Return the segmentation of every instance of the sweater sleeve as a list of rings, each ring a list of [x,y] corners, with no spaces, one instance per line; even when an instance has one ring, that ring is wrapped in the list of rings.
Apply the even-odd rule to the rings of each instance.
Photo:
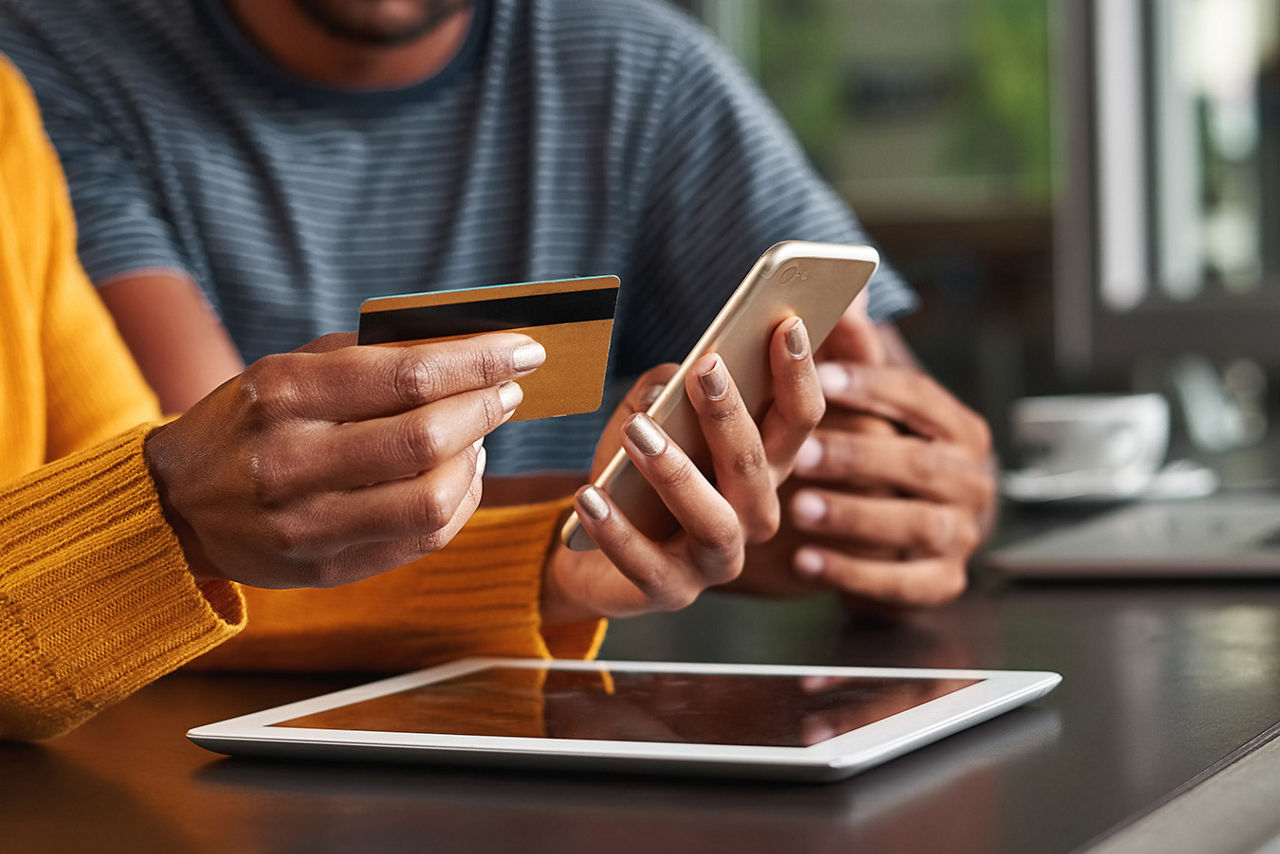
[[[0,737],[34,739],[60,733],[235,634],[244,625],[245,611],[238,587],[226,582],[195,584],[175,536],[163,517],[155,488],[142,454],[142,443],[150,427],[143,425],[89,449],[67,457],[0,488],[0,652]]]
[[[56,157],[42,131],[34,99],[17,72],[0,58],[0,413],[0,615],[0,738],[38,738],[60,733],[235,633],[243,623],[244,609],[238,590],[227,582],[196,587],[174,534],[165,521],[141,448],[150,422],[158,417],[157,405],[76,260],[74,221]]]
[[[445,549],[392,571],[339,588],[283,590],[242,589],[253,618],[243,634],[193,663],[196,668],[247,671],[392,671],[411,670],[466,656],[589,658],[596,654],[606,629],[603,620],[553,627],[541,623],[539,600],[546,555],[571,498],[541,503],[479,510]]]
[[[43,132],[35,100],[15,69],[0,58],[0,230],[0,310],[9,314],[0,325],[6,340],[0,348],[0,365],[7,375],[0,386],[0,400],[10,421],[25,422],[22,435],[10,436],[11,423],[0,426],[0,439],[22,452],[0,462],[0,481],[22,474],[37,465],[89,447],[138,424],[159,417],[158,406],[101,301],[96,296],[76,257],[76,224],[57,157]]]

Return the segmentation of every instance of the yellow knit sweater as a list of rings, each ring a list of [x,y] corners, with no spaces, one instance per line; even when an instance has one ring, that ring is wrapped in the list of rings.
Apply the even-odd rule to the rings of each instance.
[[[159,415],[154,400],[76,260],[73,219],[56,158],[43,134],[33,98],[15,69],[0,60],[0,459],[0,738],[41,738],[69,729],[110,703],[233,638],[200,662],[202,666],[244,669],[406,669],[462,655],[583,656],[595,653],[604,625],[594,623],[543,631],[538,609],[542,564],[565,501],[480,512],[447,549],[427,559],[354,585],[328,590],[264,591],[222,582],[195,585],[176,538],[162,515],[153,483],[142,456],[142,442]]]

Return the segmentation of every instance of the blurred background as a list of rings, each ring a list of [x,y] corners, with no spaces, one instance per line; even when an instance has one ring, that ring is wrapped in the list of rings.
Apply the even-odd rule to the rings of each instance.
[[[732,51],[777,105],[820,172],[849,200],[876,241],[922,294],[923,309],[899,324],[929,370],[990,421],[1005,470],[1035,463],[1025,440],[1020,460],[1010,427],[1015,401],[1027,396],[1158,391],[1170,404],[1168,457],[1209,466],[1213,487],[1248,496],[1280,487],[1280,431],[1273,430],[1280,362],[1280,0],[682,0]],[[614,622],[604,655],[686,657],[694,650],[728,660],[818,660],[823,651],[803,645],[815,626],[839,627],[847,618],[830,598],[778,603],[707,595],[685,614]],[[1009,476],[996,544],[1104,509],[1121,497],[1102,491],[1091,501],[1012,501]],[[1232,510],[1195,517],[1180,517],[1134,527],[1139,539],[1176,552],[1183,537],[1228,535]],[[748,625],[753,631],[716,635],[707,625]],[[1275,527],[1270,503],[1257,509]],[[1052,629],[1036,623],[1029,637]]]
[[[1176,436],[1213,453],[1247,446],[1263,438],[1269,406],[1268,374],[1280,366],[1280,0],[685,0],[756,78],[792,126],[816,167],[846,196],[883,249],[923,294],[925,309],[900,324],[931,371],[988,418],[1007,457],[1009,404],[1020,396],[1078,391],[1163,391],[1174,407]]]

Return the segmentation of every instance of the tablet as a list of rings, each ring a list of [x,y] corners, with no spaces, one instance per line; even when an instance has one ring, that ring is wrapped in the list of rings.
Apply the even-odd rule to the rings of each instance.
[[[463,660],[192,729],[187,737],[202,747],[225,754],[327,759],[384,760],[470,766],[514,767],[822,781],[842,779],[1045,695],[1062,679],[1050,672],[774,666],[476,658]]]

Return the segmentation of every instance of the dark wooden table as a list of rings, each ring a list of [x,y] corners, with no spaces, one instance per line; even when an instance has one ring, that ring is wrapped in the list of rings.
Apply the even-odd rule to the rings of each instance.
[[[954,605],[894,625],[866,618],[846,620],[834,601],[785,604],[713,597],[684,612],[616,625],[605,652],[616,657],[1058,670],[1065,682],[1046,699],[837,785],[761,784],[225,759],[192,746],[182,735],[189,727],[351,685],[368,677],[325,678],[176,675],[160,681],[63,738],[42,746],[0,743],[0,851],[518,851],[649,852],[831,851],[1048,852],[1076,850],[1143,814],[1192,782],[1229,762],[1280,720],[1280,584],[1004,585],[987,580]]]

